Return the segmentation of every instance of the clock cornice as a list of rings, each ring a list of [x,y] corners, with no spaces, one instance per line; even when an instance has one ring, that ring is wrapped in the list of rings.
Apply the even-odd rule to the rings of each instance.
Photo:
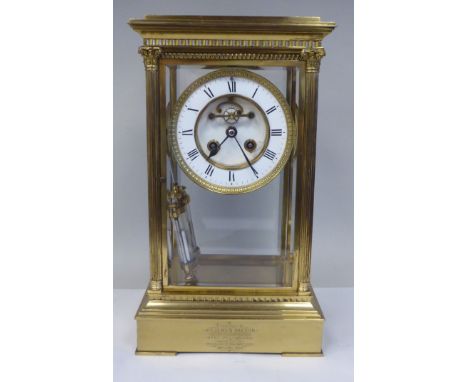
[[[181,16],[149,15],[141,19],[131,19],[128,24],[146,40],[160,40],[156,45],[184,46],[189,45],[204,47],[220,46],[286,48],[309,47],[313,42],[320,41],[334,30],[336,23],[321,21],[320,17],[281,17],[237,16]]]

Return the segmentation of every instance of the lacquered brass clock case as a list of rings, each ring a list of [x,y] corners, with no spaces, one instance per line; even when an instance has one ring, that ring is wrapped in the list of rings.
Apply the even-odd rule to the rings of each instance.
[[[289,159],[296,143],[297,135],[296,127],[288,104],[281,92],[276,86],[265,78],[249,70],[237,69],[223,69],[212,72],[199,78],[187,87],[178,100],[170,123],[168,134],[168,144],[170,147],[173,155],[181,168],[190,180],[202,187],[214,192],[225,194],[239,194],[251,192],[263,187],[272,181],[281,171]],[[188,163],[180,149],[177,140],[177,130],[179,117],[182,110],[190,96],[198,89],[210,81],[224,77],[243,78],[251,80],[268,90],[274,97],[283,111],[286,118],[287,139],[283,153],[273,169],[265,176],[253,183],[245,186],[225,187],[211,183],[205,178],[195,173]],[[266,145],[261,151],[262,154],[267,148]],[[246,167],[247,165],[237,167],[240,169]],[[227,96],[224,93],[222,97]],[[258,160],[257,156],[254,160]]]
[[[142,56],[145,70],[150,272],[149,284],[137,313],[137,354],[175,354],[180,352],[267,353],[310,356],[321,355],[324,317],[310,282],[311,265],[319,71],[325,52],[322,41],[335,28],[335,23],[323,21],[318,17],[169,16],[149,15],[141,19],[133,19],[128,23],[143,39],[138,51]],[[252,107],[240,100],[242,82],[254,82],[263,86],[281,111],[281,150],[276,150],[279,127],[274,126],[270,108],[255,97],[253,92],[248,94]],[[225,176],[220,183],[209,174],[249,171],[257,167],[262,178],[256,181],[251,172],[248,187],[223,187],[227,181]],[[212,144],[217,147],[232,130],[246,156],[226,150],[213,155]],[[252,137],[242,136],[240,129],[245,122],[236,123],[236,118],[254,112],[256,116],[249,125]],[[278,153],[267,169],[260,173],[267,147]],[[179,125],[187,135],[182,143],[176,136],[178,118],[188,112],[181,109],[190,110],[187,119]],[[213,110],[213,104],[228,102],[233,92],[236,105]],[[211,136],[212,128],[223,125],[226,135]],[[226,126],[220,119],[207,124],[207,113],[225,119]],[[223,79],[222,89],[212,85],[213,78]],[[235,88],[222,77],[239,79]],[[213,95],[208,89],[199,90],[203,85],[212,86]],[[187,166],[187,157],[193,158],[198,155],[194,162]],[[191,84],[179,94],[181,84]],[[251,161],[249,167],[241,160],[247,157]],[[191,95],[203,101],[195,104]],[[190,154],[196,147],[198,154]]]

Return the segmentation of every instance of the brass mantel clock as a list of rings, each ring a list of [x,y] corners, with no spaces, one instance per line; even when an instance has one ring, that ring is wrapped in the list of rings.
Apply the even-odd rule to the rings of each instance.
[[[310,274],[316,134],[318,77],[321,59],[325,54],[321,41],[336,25],[315,17],[147,16],[141,20],[131,20],[128,24],[144,38],[139,51],[143,57],[146,73],[150,256],[151,280],[137,314],[137,354],[175,354],[179,352],[224,352],[279,353],[286,355],[319,355],[322,351],[323,316],[310,284]]]

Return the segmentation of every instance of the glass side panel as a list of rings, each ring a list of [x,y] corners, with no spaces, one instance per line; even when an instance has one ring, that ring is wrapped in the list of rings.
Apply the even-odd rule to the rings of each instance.
[[[283,168],[274,179],[256,190],[237,194],[225,194],[210,190],[186,174],[191,164],[182,167],[173,147],[175,138],[169,138],[170,148],[167,159],[168,223],[167,239],[168,245],[168,285],[189,285],[223,287],[287,287],[292,285],[294,276],[294,209],[295,157],[291,155]],[[178,134],[196,134],[200,130],[209,137],[195,140],[194,148],[197,152],[190,157],[191,149],[181,155],[183,160],[196,163],[202,157],[210,163],[201,178],[211,180],[211,176],[222,172],[227,177],[223,184],[232,185],[231,173],[240,178],[243,170],[255,175],[254,167],[261,168],[261,160],[255,157],[255,150],[269,159],[266,147],[262,151],[256,146],[250,152],[249,139],[259,146],[268,146],[254,132],[255,127],[261,130],[263,121],[273,121],[261,116],[267,115],[269,108],[260,106],[246,97],[246,101],[240,101],[240,87],[245,85],[240,78],[227,79],[224,94],[217,88],[203,88],[203,102],[189,97],[183,107],[192,109],[188,115],[197,114],[196,122]],[[166,91],[168,123],[168,130],[175,129],[170,123],[173,118],[175,127],[180,119],[181,96],[194,81],[218,69],[184,65],[166,69]],[[290,102],[294,102],[297,91],[291,92],[291,81],[295,81],[295,76],[287,73],[288,69],[280,67],[247,69],[265,78]],[[267,122],[266,127],[269,140],[279,139],[279,127]],[[220,147],[210,148],[210,133],[218,143],[225,141]],[[238,161],[245,167],[238,169],[236,163],[230,164],[229,160]],[[235,137],[229,136],[229,128],[235,129]],[[249,96],[255,101],[255,86]],[[206,111],[204,115],[200,105],[205,105]],[[175,114],[177,98],[179,114]],[[222,160],[226,161],[226,169],[223,168]],[[280,107],[275,102],[271,107]],[[296,107],[291,107],[293,115]],[[217,161],[209,161],[215,156]],[[212,97],[215,102],[210,106]],[[252,163],[247,163],[250,156]]]

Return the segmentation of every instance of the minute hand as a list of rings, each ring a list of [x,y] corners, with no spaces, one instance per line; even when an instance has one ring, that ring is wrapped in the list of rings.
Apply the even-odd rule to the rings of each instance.
[[[254,168],[251,163],[244,151],[242,147],[236,137],[234,135],[234,138],[236,141],[243,154],[243,155],[253,172],[256,177],[258,178],[258,173]]]

